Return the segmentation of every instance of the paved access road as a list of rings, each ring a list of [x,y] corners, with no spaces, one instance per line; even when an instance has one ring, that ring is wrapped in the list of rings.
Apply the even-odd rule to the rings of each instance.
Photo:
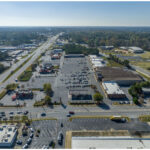
[[[38,57],[42,53],[54,43],[59,36],[61,34],[57,34],[59,35],[54,36],[51,38],[50,38],[41,46],[26,58],[24,59],[20,62],[20,60],[16,65],[15,63],[13,67],[12,65],[12,69],[8,70],[10,71],[8,71],[0,76],[0,81],[3,81],[11,72],[13,68],[13,71],[14,70],[27,59],[32,56],[32,58],[22,67],[15,73],[6,81],[3,83],[1,83],[0,88],[0,92],[9,84],[15,81],[15,80],[22,72],[26,70],[28,66],[32,64]]]

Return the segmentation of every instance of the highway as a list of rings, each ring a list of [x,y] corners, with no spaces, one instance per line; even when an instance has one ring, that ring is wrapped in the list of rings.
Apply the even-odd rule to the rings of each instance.
[[[27,67],[31,65],[41,54],[42,53],[54,43],[59,36],[59,34],[53,37],[48,39],[43,45],[38,48],[32,53],[28,55],[29,56],[21,60],[17,63],[12,66],[9,70],[3,73],[0,77],[0,83],[1,81],[0,88],[0,92],[9,84],[15,82],[15,80],[21,73],[27,69]],[[32,58],[22,67],[7,80],[6,81],[2,83],[3,80],[10,74],[12,70],[14,70],[18,67],[26,60],[30,57],[32,56]]]

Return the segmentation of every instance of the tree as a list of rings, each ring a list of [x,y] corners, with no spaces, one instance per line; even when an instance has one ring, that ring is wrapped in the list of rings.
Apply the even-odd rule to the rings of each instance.
[[[102,102],[103,100],[103,96],[98,92],[96,92],[93,97],[94,97],[94,100],[98,103]]]
[[[46,94],[44,101],[45,99],[45,103],[48,105],[52,104],[51,103],[51,97],[47,95]]]
[[[133,97],[133,100],[134,104],[138,104],[139,102],[138,103],[138,98],[137,97]]]
[[[49,83],[45,83],[47,84],[44,84],[43,88],[47,96],[48,94],[49,96],[53,93],[52,92],[51,84]]]

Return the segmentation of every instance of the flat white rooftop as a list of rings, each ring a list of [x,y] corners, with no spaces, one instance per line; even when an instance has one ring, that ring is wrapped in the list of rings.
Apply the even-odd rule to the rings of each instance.
[[[106,81],[102,83],[104,89],[107,93],[108,94],[125,94],[120,88],[116,82],[110,81]]]
[[[141,139],[135,138],[128,136],[111,136],[103,137],[105,136],[100,136],[98,137],[72,137],[72,149],[91,149],[89,148],[96,149],[149,149],[150,147],[150,139]]]
[[[16,131],[17,133],[16,126],[14,125],[2,125],[4,126],[0,126],[0,146],[3,144],[7,144],[12,143],[13,139],[14,141],[14,136],[16,136]]]

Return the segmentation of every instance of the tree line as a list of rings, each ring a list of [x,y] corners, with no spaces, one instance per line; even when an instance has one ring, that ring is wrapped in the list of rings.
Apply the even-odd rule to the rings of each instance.
[[[85,54],[83,55],[93,54],[98,55],[99,52],[97,48],[87,48],[83,46],[74,44],[67,44],[63,46],[63,50],[67,53],[65,54]]]
[[[16,46],[26,43],[26,44],[30,44],[34,42],[32,41],[35,40],[36,42],[43,41],[44,41],[48,38],[42,33],[46,33],[49,32],[45,29],[35,28],[0,28],[0,45],[12,46]]]
[[[87,44],[91,47],[105,46],[109,46],[112,45],[116,47],[125,46],[135,46],[143,48],[145,50],[150,51],[150,29],[144,30],[136,28],[133,30],[127,28],[126,30],[112,29],[104,29],[82,30],[81,29],[75,30],[69,30],[68,28],[67,32],[60,37],[63,39],[65,39],[69,41],[69,42],[73,42],[83,44]]]
[[[114,61],[120,64],[125,66],[126,67],[130,67],[129,62],[128,60],[123,60],[114,55],[110,54],[109,55],[109,59]]]

